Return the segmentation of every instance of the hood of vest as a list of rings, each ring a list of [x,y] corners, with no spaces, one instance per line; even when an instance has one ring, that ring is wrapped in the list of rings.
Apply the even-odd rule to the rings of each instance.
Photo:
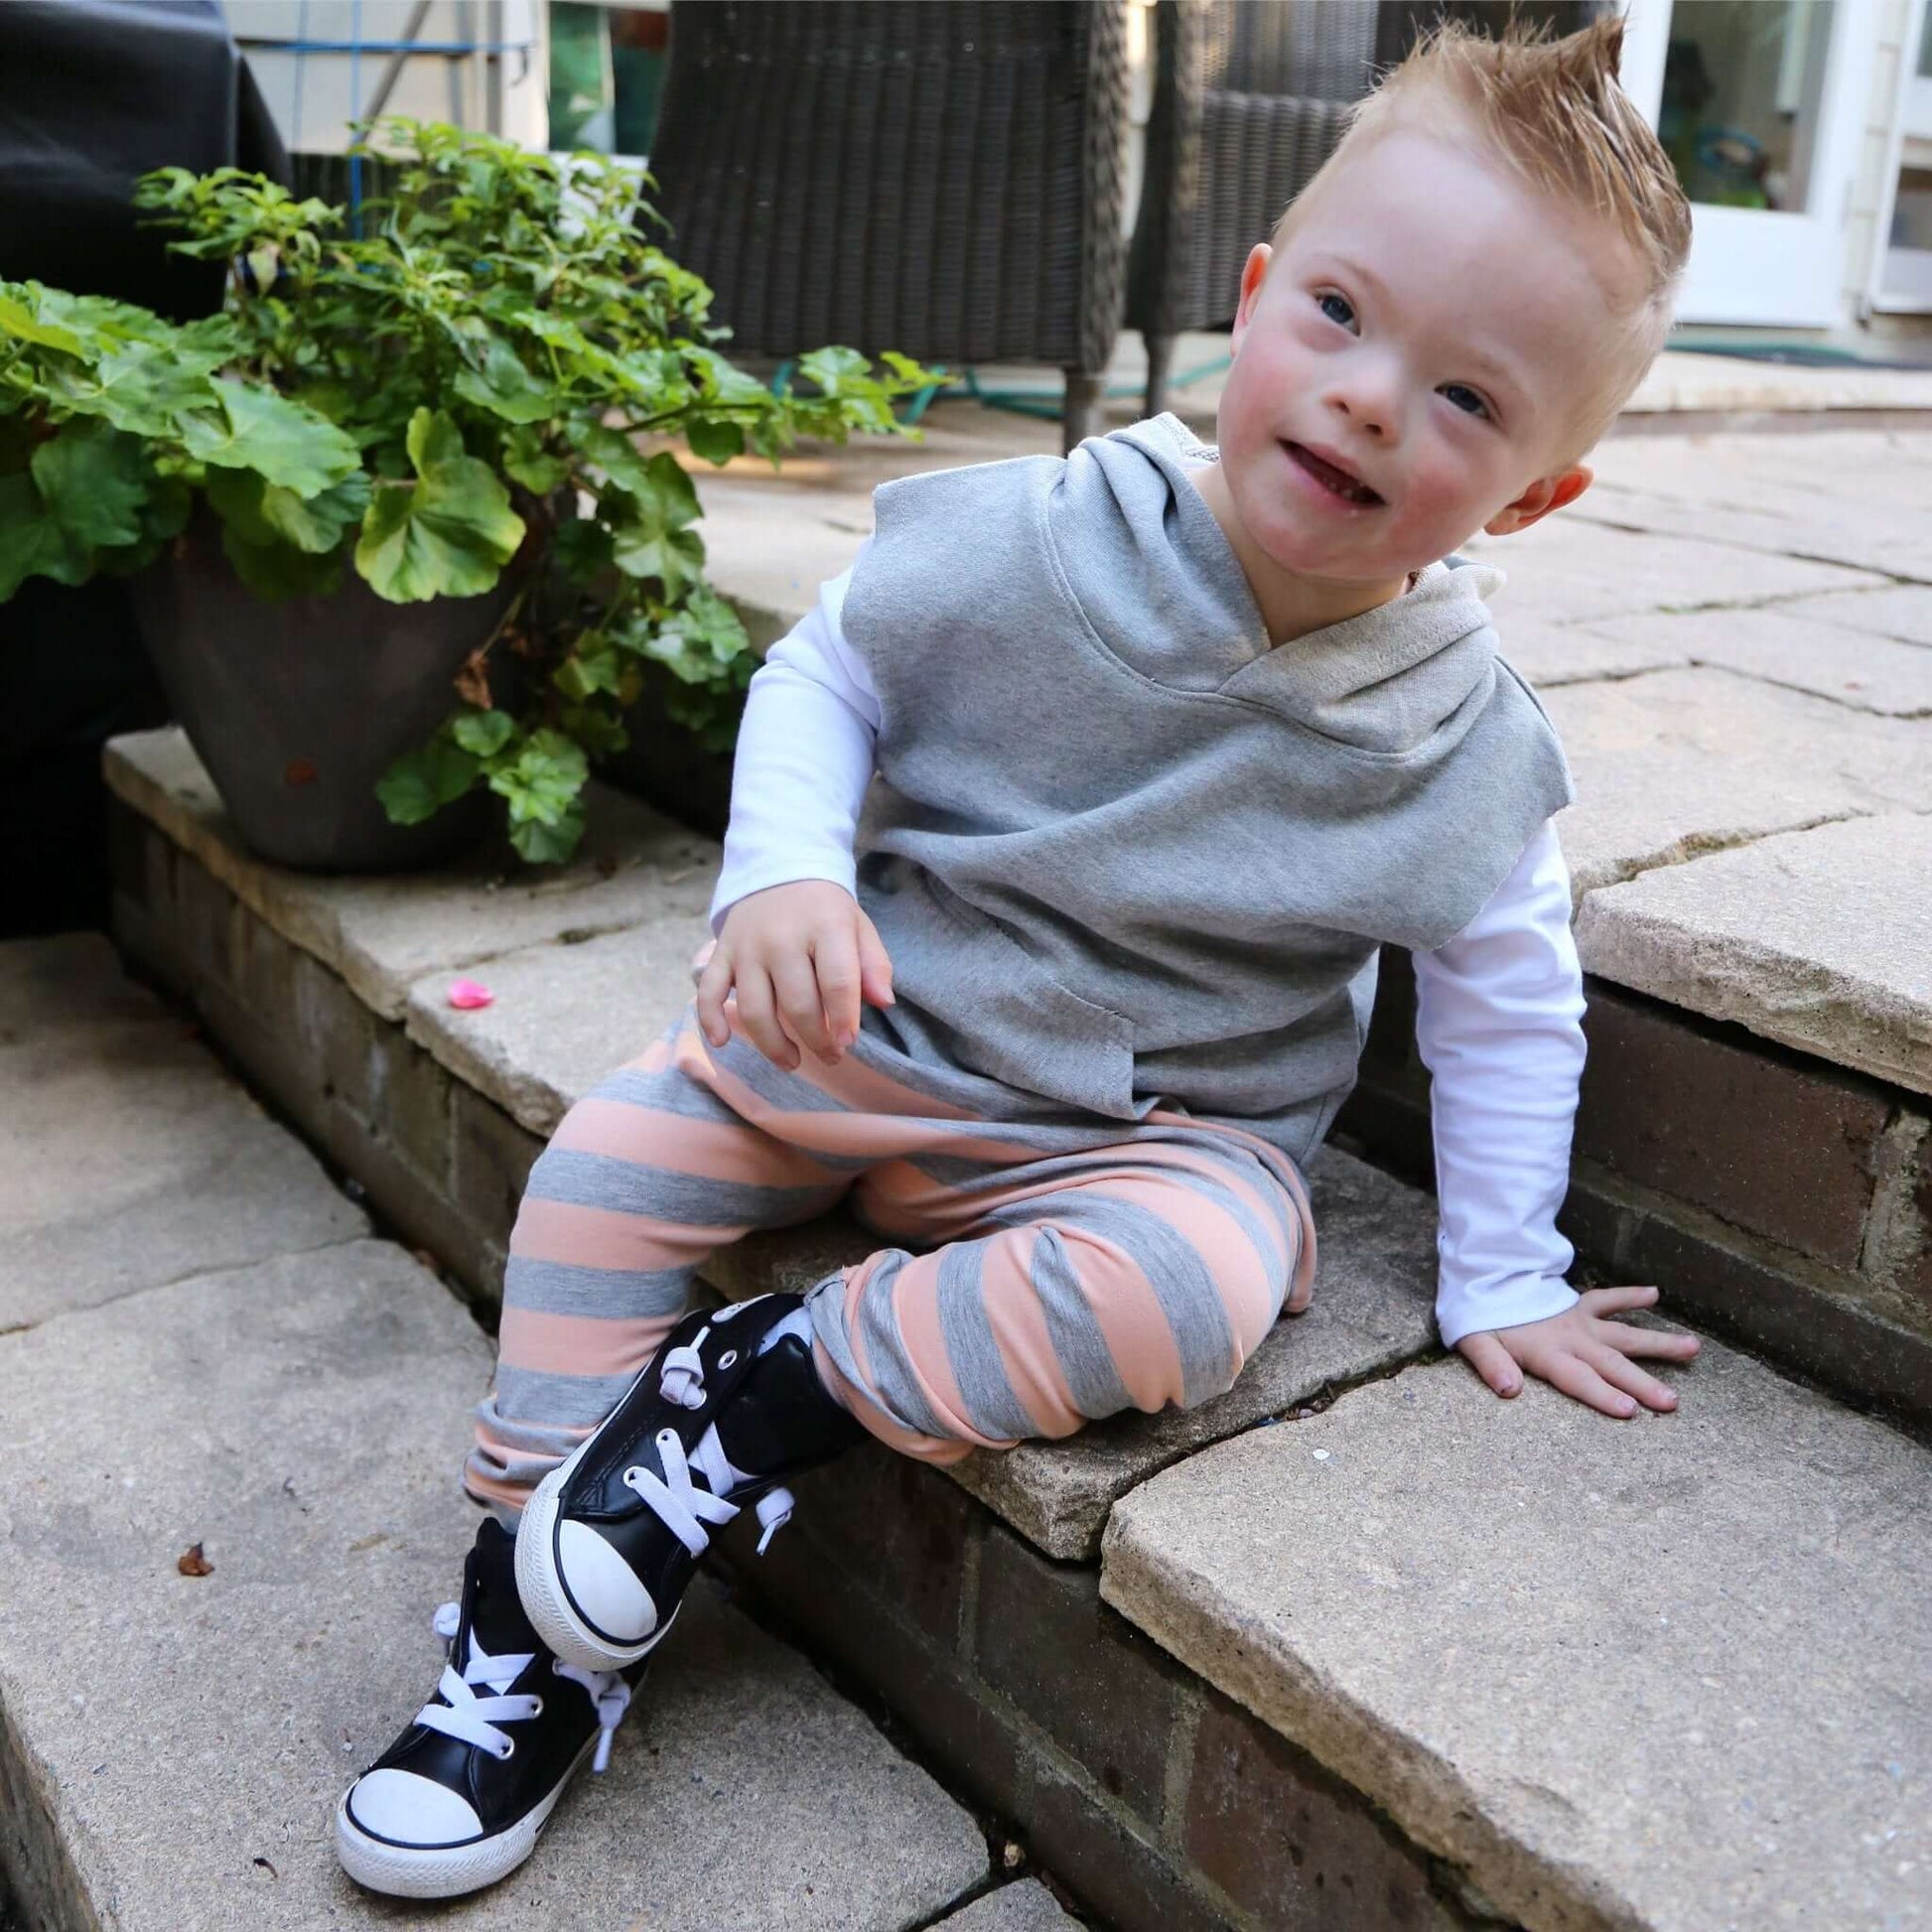
[[[1400,755],[1415,750],[1487,697],[1494,684],[1497,641],[1485,601],[1506,581],[1501,571],[1457,558],[1429,565],[1409,592],[1391,603],[1275,647],[1229,540],[1186,472],[1218,458],[1173,416],[1164,415],[1082,444],[1069,458],[1045,505],[1047,532],[1074,600],[1107,649],[1140,674],[1172,688],[1220,692],[1274,710],[1330,739],[1370,753]]]

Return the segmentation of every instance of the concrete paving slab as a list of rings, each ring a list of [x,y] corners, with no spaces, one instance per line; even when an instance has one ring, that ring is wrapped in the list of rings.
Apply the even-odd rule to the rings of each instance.
[[[1671,615],[1651,614],[1601,621],[1590,629],[1636,656],[1653,650],[1660,661],[1721,666],[1783,687],[1811,692],[1852,709],[1899,717],[1932,718],[1932,649],[1891,640],[1858,629],[1799,615],[1803,604],[1741,610],[1715,610]],[[1932,588],[1923,594],[1932,605]]]
[[[683,1013],[692,996],[691,957],[710,935],[705,913],[710,887],[708,876],[701,895],[679,888],[666,892],[644,924],[577,944],[527,949],[493,958],[476,975],[495,996],[489,1007],[462,1012],[448,1005],[448,975],[432,975],[409,990],[406,1031],[456,1075],[503,1107],[532,1132],[550,1135],[569,1106],[620,1065],[641,1053]]]
[[[1587,971],[1915,1091],[1932,1094],[1932,816],[1888,814],[1818,827],[1649,873],[1586,898],[1577,924],[1580,953]]]
[[[1584,622],[1645,611],[1745,604],[1872,586],[1883,581],[1875,575],[1802,557],[1773,556],[1745,547],[1693,539],[1667,531],[1616,528],[1605,522],[1584,519],[1581,503],[1510,536],[1490,537],[1479,533],[1463,546],[1465,553],[1504,570],[1509,581],[1492,601],[1506,655],[1514,624],[1532,619],[1545,623]]]
[[[109,942],[96,934],[78,934],[0,944],[0,1332],[34,1324],[67,1310],[90,1307],[182,1276],[355,1239],[367,1233],[367,1221],[302,1146],[269,1119],[178,1018],[123,974]]]
[[[429,1613],[454,1588],[475,1519],[454,1484],[468,1414],[488,1374],[488,1344],[435,1280],[389,1244],[362,1242],[169,1286],[0,1340],[0,1539],[11,1554],[0,1613],[0,1730],[11,1773],[60,1847],[58,1895],[29,1901],[54,1926],[162,1932],[424,1923],[425,1913],[359,1894],[334,1863],[331,1809],[342,1784],[384,1745],[435,1681]],[[702,1583],[618,1744],[611,1772],[572,1795],[530,1865],[490,1893],[433,1913],[438,1924],[626,1932],[642,1925],[897,1929],[927,1922],[986,1876],[984,1844],[971,1819],[797,1657],[757,1630]],[[175,1559],[200,1541],[212,1574],[184,1578]]]
[[[1067,1928],[1077,1928],[1079,1922],[1064,1912],[1043,1885],[1035,1880],[1025,1880],[1002,1887],[938,1922],[933,1932],[1067,1932]]]
[[[172,729],[117,738],[105,749],[104,769],[109,787],[152,820],[291,942],[325,961],[383,1018],[400,1019],[412,984],[433,972],[451,972],[534,944],[620,929],[659,915],[666,903],[700,903],[708,897],[720,848],[621,793],[595,786],[590,807],[591,827],[577,860],[565,869],[506,868],[489,848],[439,872],[367,878],[305,875],[266,865],[244,851],[210,781],[183,734]]]
[[[1807,617],[1919,646],[1932,646],[1932,588],[1906,584],[1857,592],[1832,593],[1799,599],[1785,607],[1791,616]]]
[[[1497,617],[1502,657],[1536,688],[1633,676],[1646,672],[1687,666],[1691,660],[1683,651],[1661,637],[1645,619],[1607,620],[1592,623],[1550,623],[1531,617],[1512,621],[1505,611]],[[1621,622],[1632,626],[1630,634],[1619,634],[1612,628]]]
[[[1811,558],[1932,583],[1932,436],[1920,431],[1836,431],[1690,438],[1662,452],[1641,453],[1638,439],[1613,440],[1592,457],[1597,483],[1570,513],[1582,520],[1748,549],[1769,556]]]
[[[1436,1257],[1434,1199],[1332,1148],[1324,1148],[1310,1169],[1318,1243],[1318,1272],[1311,1310],[1278,1322],[1229,1392],[1195,1410],[1116,1416],[1060,1443],[1026,1443],[1007,1452],[971,1455],[945,1472],[1050,1557],[1089,1562],[1097,1555],[1106,1518],[1116,1499],[1160,1469],[1203,1447],[1314,1399],[1330,1386],[1355,1381],[1426,1353],[1435,1343],[1433,1316]],[[777,1289],[801,1294],[834,1270],[863,1260],[879,1243],[843,1214],[795,1231],[756,1236],[712,1258],[704,1277],[730,1300]]]
[[[1684,1401],[1678,1414],[1619,1424],[1538,1384],[1501,1403],[1458,1361],[1420,1367],[1349,1393],[1317,1420],[1257,1431],[1193,1457],[1121,1501],[1108,1530],[1101,1593],[1164,1646],[1371,1796],[1411,1835],[1460,1867],[1505,1916],[1537,1932],[1739,1932],[1819,1925],[1843,1932],[1900,1932],[1932,1924],[1932,1451],[1708,1341],[1696,1367],[1670,1373]]]
[[[1552,689],[1545,698],[1575,773],[1579,801],[1558,822],[1578,897],[1650,868],[1678,864],[1703,852],[1831,820],[1883,811],[1932,809],[1932,760],[1923,724],[1854,712],[1823,699],[1709,667]]]

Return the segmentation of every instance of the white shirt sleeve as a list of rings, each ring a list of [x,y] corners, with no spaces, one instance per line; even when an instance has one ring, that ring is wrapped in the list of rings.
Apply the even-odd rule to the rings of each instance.
[[[1447,1347],[1471,1332],[1513,1326],[1563,1312],[1580,1299],[1564,1280],[1575,1250],[1556,1230],[1556,1217],[1567,1193],[1574,1123],[1585,1053],[1582,977],[1571,929],[1571,882],[1552,822],[1543,825],[1509,877],[1461,933],[1438,949],[1415,954],[1418,1050],[1433,1076],[1432,1111],[1440,1211],[1437,1318]]]
[[[882,711],[869,668],[843,638],[840,614],[852,573],[849,569],[823,586],[813,609],[771,650],[752,681],[737,747],[724,864],[711,906],[711,927],[716,934],[733,904],[754,893],[800,880],[819,879],[856,891],[854,843],[860,809],[871,778]]]

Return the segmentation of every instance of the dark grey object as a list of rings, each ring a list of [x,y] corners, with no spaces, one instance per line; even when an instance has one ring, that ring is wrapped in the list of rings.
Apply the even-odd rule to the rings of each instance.
[[[1377,71],[1400,61],[1425,27],[1444,14],[1498,34],[1511,13],[1561,34],[1579,29],[1604,9],[1599,0],[1158,0],[1156,81],[1142,194],[1129,266],[1126,322],[1146,336],[1149,367],[1147,414],[1164,410],[1174,337],[1184,331],[1226,328],[1237,310],[1241,265],[1340,141],[1350,105],[1369,91]]]
[[[507,577],[487,596],[401,605],[383,602],[348,568],[336,595],[265,603],[243,588],[222,555],[218,526],[203,511],[178,554],[166,557],[131,583],[136,619],[167,696],[248,847],[265,859],[302,870],[376,873],[433,864],[475,844],[488,826],[493,798],[482,789],[417,826],[392,825],[373,791],[394,759],[426,741],[457,703],[452,681],[467,656],[487,638],[515,588]]]
[[[1102,381],[1119,327],[1125,272],[1122,161],[1126,108],[1125,19],[1121,0],[889,0],[859,6],[804,0],[683,0],[672,8],[670,63],[650,166],[659,183],[657,206],[674,226],[667,249],[715,290],[714,319],[731,327],[730,354],[780,359],[828,343],[876,353],[891,347],[943,366],[1004,360],[1055,363],[1066,371],[1065,447],[1096,429]]]

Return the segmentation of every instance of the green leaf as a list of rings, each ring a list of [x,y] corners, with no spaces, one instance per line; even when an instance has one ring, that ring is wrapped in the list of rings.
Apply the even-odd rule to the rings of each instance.
[[[343,558],[339,552],[315,554],[278,539],[259,545],[246,542],[233,525],[223,525],[223,551],[239,579],[255,597],[273,604],[297,597],[330,595],[340,587]]]
[[[490,759],[500,752],[515,731],[514,721],[509,715],[498,710],[461,713],[451,723],[451,732],[457,744],[466,752],[481,759]]]
[[[439,809],[465,795],[475,783],[481,769],[476,759],[439,733],[429,744],[396,759],[374,789],[392,823],[413,824],[427,820]]]
[[[553,537],[553,548],[558,567],[568,580],[586,586],[612,564],[613,544],[611,531],[595,520],[572,517],[560,522]]]
[[[229,534],[245,546],[262,547],[274,545],[278,540],[276,531],[269,525],[263,513],[263,498],[268,486],[259,475],[251,471],[209,470],[205,483],[205,493]]]
[[[676,602],[697,579],[706,556],[701,538],[685,527],[701,514],[694,484],[667,451],[650,459],[638,487],[628,490],[629,513],[621,510],[613,530],[613,560],[619,569],[635,578],[656,578],[662,585],[666,600]]]
[[[372,484],[360,471],[329,488],[307,498],[279,485],[264,485],[259,513],[270,530],[302,550],[313,553],[331,553],[340,546],[347,530],[359,522],[369,502]]]
[[[82,339],[70,330],[42,320],[25,304],[8,295],[0,295],[0,332],[15,339],[76,355],[84,353]]]
[[[742,454],[745,446],[744,428],[736,422],[696,418],[685,425],[686,440],[693,453],[705,461],[721,465]]]
[[[586,814],[580,805],[562,814],[554,824],[534,819],[512,822],[509,834],[511,845],[525,861],[532,864],[566,864],[573,857],[586,829]]]
[[[568,698],[580,702],[599,691],[615,696],[621,692],[624,680],[625,666],[611,638],[600,632],[589,631],[580,636],[574,648],[553,673],[553,682]]]
[[[112,547],[135,543],[144,535],[139,513],[147,494],[148,466],[140,442],[103,424],[72,424],[34,451],[31,472],[47,511],[77,547]]]
[[[359,450],[346,434],[319,414],[270,390],[218,377],[211,382],[221,401],[224,421],[209,415],[192,415],[181,420],[182,441],[191,454],[208,466],[256,471],[270,483],[287,487],[303,497],[313,496],[345,479],[360,468]]]
[[[492,337],[487,342],[482,371],[467,367],[458,374],[453,385],[459,395],[509,422],[526,425],[556,414],[558,398],[547,386],[535,380],[515,352],[502,340]]]
[[[800,373],[810,379],[828,396],[840,396],[855,382],[865,383],[871,381],[871,366],[867,357],[853,348],[841,346],[828,346],[810,352],[798,358],[797,366]]]
[[[448,415],[419,408],[412,417],[406,444],[419,475],[415,484],[378,486],[365,514],[355,552],[356,569],[380,597],[397,603],[482,594],[492,588],[524,537],[525,525],[510,506],[507,489],[486,464],[463,454],[462,434]]]
[[[653,490],[652,468],[656,461],[672,461],[666,456],[647,461],[628,436],[598,423],[577,422],[570,427],[572,440],[585,458],[604,474],[618,488],[634,495],[649,495]]]
[[[557,827],[576,804],[588,776],[588,759],[582,748],[553,729],[534,732],[513,760],[489,773],[490,788],[507,800],[512,827],[531,822]]]
[[[511,431],[504,441],[502,468],[511,479],[539,497],[546,497],[560,486],[570,472],[566,460],[546,452],[544,434],[524,425]]]
[[[92,548],[74,540],[45,508],[30,474],[18,473],[0,478],[0,604],[12,598],[25,578],[40,575],[70,586],[84,582],[94,568]]]
[[[559,721],[564,732],[583,746],[592,759],[602,759],[625,749],[629,742],[628,734],[621,722],[607,709],[595,703],[566,706]]]

